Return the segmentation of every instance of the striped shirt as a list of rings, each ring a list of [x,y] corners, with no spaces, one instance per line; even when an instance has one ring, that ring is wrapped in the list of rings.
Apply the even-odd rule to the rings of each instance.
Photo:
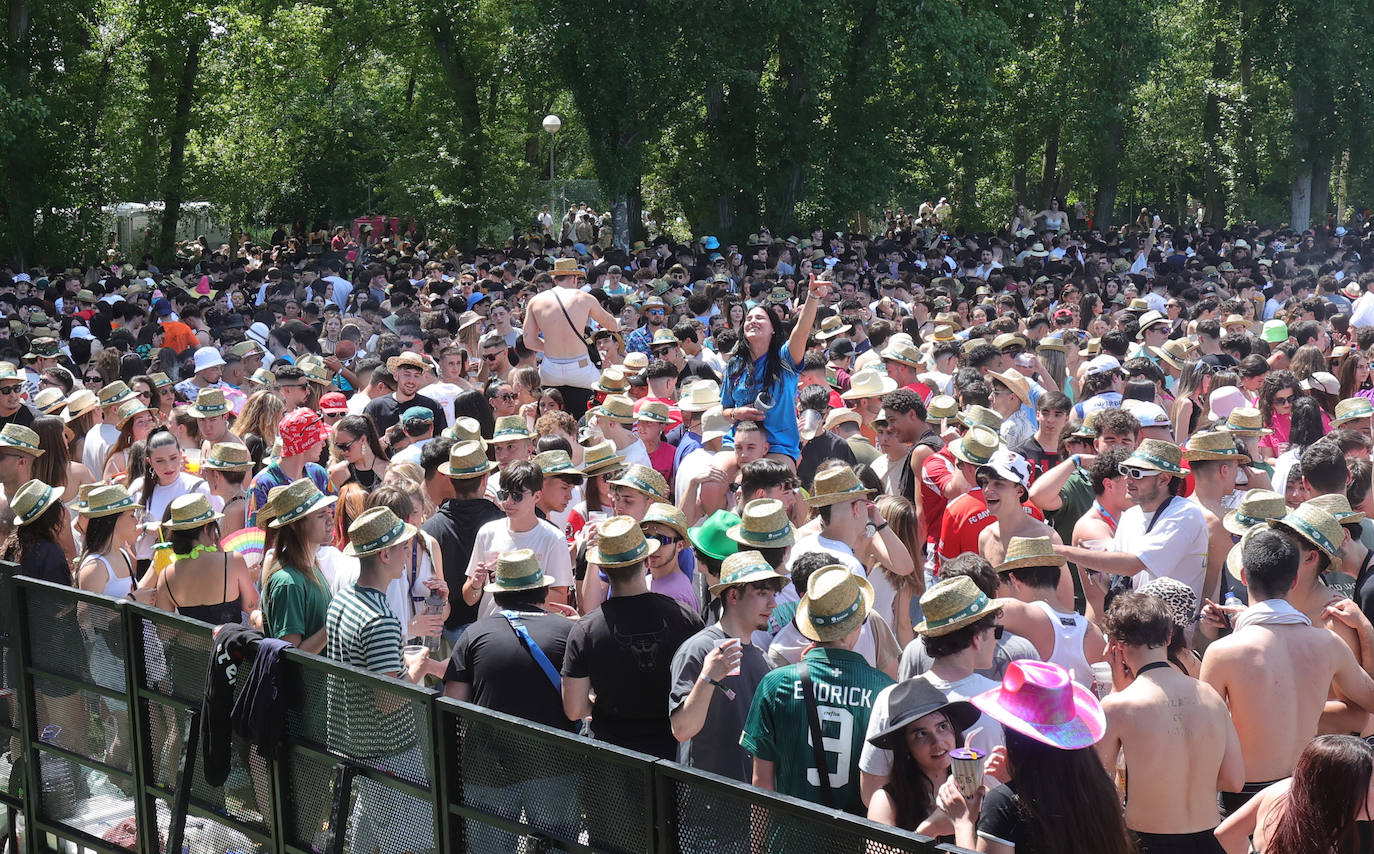
[[[401,622],[391,611],[384,592],[355,584],[338,592],[330,603],[326,621],[327,630],[326,655],[337,662],[380,674],[395,675],[403,670],[402,648],[403,638]],[[327,688],[329,731],[329,747],[364,757],[390,756],[412,745],[415,737],[412,709],[401,703],[397,709],[385,693],[377,691],[370,683],[330,675]]]
[[[355,584],[338,592],[330,604],[326,617],[327,633],[326,656],[339,662],[378,673],[394,674],[403,669],[401,651],[403,640],[401,622],[390,609],[385,592]]]

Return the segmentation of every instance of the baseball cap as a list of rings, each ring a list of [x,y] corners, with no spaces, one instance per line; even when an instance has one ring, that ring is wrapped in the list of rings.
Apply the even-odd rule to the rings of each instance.
[[[1001,448],[993,453],[988,462],[977,469],[978,473],[988,472],[999,479],[1015,483],[1025,488],[1029,488],[1030,476],[1029,467],[1025,457],[1016,452]]]
[[[344,395],[340,392],[331,392],[322,396],[319,407],[321,412],[326,414],[347,413],[347,401]]]
[[[403,425],[407,425],[421,423],[432,423],[434,420],[434,414],[429,408],[422,406],[413,406],[406,409],[402,414],[400,420]]]
[[[1123,402],[1121,408],[1136,418],[1142,428],[1162,426],[1168,426],[1170,422],[1169,416],[1161,406],[1151,401],[1129,400]]]
[[[1087,363],[1085,376],[1091,376],[1101,373],[1117,371],[1121,371],[1121,363],[1114,356],[1103,354],[1095,357]]]

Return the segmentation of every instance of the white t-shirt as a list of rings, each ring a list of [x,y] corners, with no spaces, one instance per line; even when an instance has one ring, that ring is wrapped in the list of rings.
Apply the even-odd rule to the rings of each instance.
[[[421,388],[421,393],[438,403],[445,413],[447,419],[446,423],[451,425],[455,422],[454,409],[454,399],[465,390],[462,387],[452,383],[436,382]]]
[[[109,449],[117,442],[120,432],[116,425],[108,423],[99,423],[92,426],[88,432],[84,444],[82,461],[91,472],[98,478],[103,476],[104,468]]]
[[[868,574],[849,546],[842,542],[827,538],[818,533],[813,533],[800,538],[792,546],[785,563],[785,569],[790,574],[793,565],[800,556],[810,552],[825,552],[834,556],[836,563],[846,566],[855,575],[867,579]],[[799,601],[800,597],[794,585],[789,584],[776,596],[777,604]],[[881,603],[875,601],[874,610],[887,618],[892,611],[890,599],[884,608]]]
[[[554,578],[557,586],[571,586],[574,582],[571,560],[567,543],[562,532],[547,521],[537,520],[535,526],[527,532],[511,532],[508,519],[497,519],[483,525],[477,534],[466,572],[467,577],[475,577],[478,562],[493,560],[503,553],[518,549],[531,549],[543,573]],[[497,611],[493,597],[484,592],[479,604],[479,616],[485,617]]]
[[[1145,565],[1145,569],[1134,576],[1134,587],[1138,589],[1154,578],[1169,577],[1190,585],[1198,601],[1202,603],[1208,545],[1208,533],[1202,510],[1198,505],[1181,497],[1174,496],[1147,535],[1146,528],[1155,513],[1146,514],[1139,506],[1133,506],[1123,513],[1113,541],[1113,550],[1137,555]]]
[[[686,496],[686,486],[694,478],[709,469],[714,459],[714,454],[704,448],[698,447],[682,458],[674,477],[674,500],[677,507],[682,507]],[[693,524],[698,520],[687,520]]]
[[[349,398],[346,405],[348,413],[352,415],[361,415],[371,399],[364,390],[358,390],[353,396]]]
[[[771,663],[776,667],[799,662],[804,650],[815,642],[803,635],[792,621],[782,627],[767,646],[767,653]],[[861,627],[853,652],[860,654],[870,666],[877,668],[877,644],[874,634],[874,622],[866,621]],[[755,632],[753,638],[756,643],[762,633],[766,638],[766,633]]]
[[[626,466],[637,463],[652,468],[652,463],[646,448],[642,440],[636,438],[634,442],[624,448],[618,450],[618,453],[624,455]]]
[[[198,492],[210,497],[210,491],[207,483],[203,479],[183,471],[178,474],[176,480],[165,486],[159,484],[154,486],[150,501],[147,505],[147,522],[161,522],[171,501],[180,496]],[[150,532],[142,532],[137,539],[135,546],[135,557],[140,560],[150,560],[153,556],[153,546],[158,540],[158,535]],[[143,506],[142,480],[140,477],[130,495],[136,503]]]
[[[866,736],[859,762],[860,771],[879,776],[890,775],[892,770],[892,751],[874,746],[867,740],[888,728],[890,717],[889,701],[893,686],[887,686],[876,697],[870,716]],[[953,683],[941,679],[929,671],[916,678],[923,679],[944,693],[949,701],[967,700],[991,688],[1000,687],[998,683],[976,672]],[[987,755],[996,747],[1006,743],[1001,724],[982,713],[972,729],[983,728],[965,745]]]

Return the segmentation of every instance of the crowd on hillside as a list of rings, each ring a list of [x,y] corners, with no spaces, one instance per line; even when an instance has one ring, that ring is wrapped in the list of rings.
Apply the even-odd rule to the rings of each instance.
[[[0,269],[0,554],[37,578],[148,603],[217,625],[242,623],[308,651],[537,722],[982,851],[1006,854],[1373,852],[1374,734],[1374,522],[1370,454],[1374,441],[1374,232],[1365,221],[1328,229],[1169,227],[1150,217],[1106,233],[1055,205],[990,234],[949,229],[946,201],[890,216],[881,236],[826,231],[612,245],[607,219],[580,206],[503,245],[458,252],[398,231],[304,243],[283,228],[268,245],[188,243],[171,266],[113,256],[105,267]],[[575,840],[580,826],[570,780],[529,771],[490,795],[489,809]],[[54,689],[41,710],[72,749],[96,738],[84,698]],[[424,851],[435,841],[374,821],[357,851]],[[469,836],[473,851],[517,850],[513,836],[491,828]],[[377,730],[365,709],[330,726]],[[714,830],[721,851],[746,851],[750,841]],[[111,651],[85,632],[91,662]]]

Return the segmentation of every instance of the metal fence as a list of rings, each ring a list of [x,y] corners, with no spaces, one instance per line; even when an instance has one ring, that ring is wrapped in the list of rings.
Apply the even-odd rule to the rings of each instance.
[[[222,787],[207,784],[200,763],[198,730],[213,641],[213,627],[152,608],[16,576],[12,566],[0,566],[0,730],[9,748],[0,752],[0,829],[7,852],[185,852],[189,854],[402,854],[406,852],[590,852],[594,854],[758,854],[799,849],[825,854],[930,854],[960,850],[833,811],[462,703],[437,698],[425,689],[289,649],[282,657],[281,746],[275,756],[263,757],[240,736],[232,737],[229,777]],[[251,659],[240,665],[237,687],[245,685]]]

